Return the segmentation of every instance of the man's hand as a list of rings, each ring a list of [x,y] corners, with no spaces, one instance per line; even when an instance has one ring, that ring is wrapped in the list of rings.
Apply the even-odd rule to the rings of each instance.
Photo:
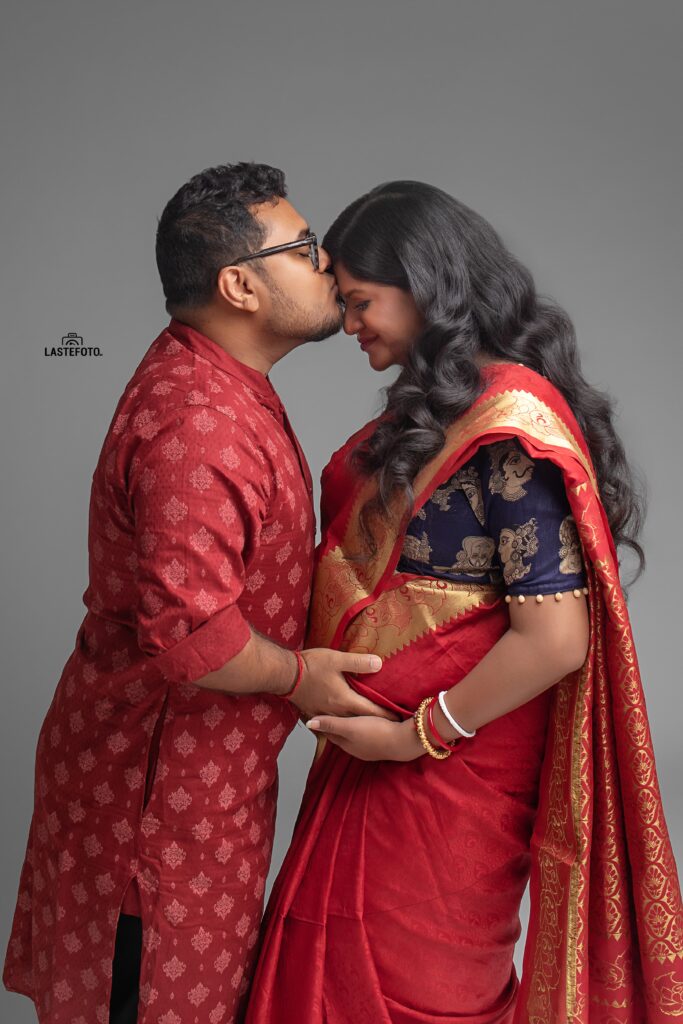
[[[353,716],[375,716],[395,720],[394,714],[355,692],[345,679],[344,673],[355,675],[378,672],[382,666],[382,660],[376,655],[342,652],[324,648],[316,648],[301,652],[305,667],[301,682],[291,700],[307,719],[314,715]]]

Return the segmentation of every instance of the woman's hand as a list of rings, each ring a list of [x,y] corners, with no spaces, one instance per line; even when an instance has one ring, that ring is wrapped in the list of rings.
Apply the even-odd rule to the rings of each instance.
[[[410,761],[425,753],[418,736],[412,718],[398,723],[371,716],[344,717],[330,716],[316,716],[307,723],[307,727],[317,735],[323,735],[350,755],[366,761]]]

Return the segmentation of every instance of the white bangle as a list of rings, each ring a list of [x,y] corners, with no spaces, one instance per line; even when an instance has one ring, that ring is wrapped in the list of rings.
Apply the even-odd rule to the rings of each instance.
[[[439,705],[444,715],[452,727],[464,738],[471,738],[475,736],[476,730],[469,732],[462,727],[454,718],[448,709],[445,700],[445,696],[448,691],[443,691],[439,692],[438,699]]]

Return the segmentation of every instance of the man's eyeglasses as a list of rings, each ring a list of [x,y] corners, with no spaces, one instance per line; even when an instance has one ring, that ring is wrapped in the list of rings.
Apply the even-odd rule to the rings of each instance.
[[[320,264],[317,237],[313,232],[303,238],[279,245],[266,248],[244,256],[232,261],[232,265],[237,265],[244,262],[259,258],[265,257],[286,251],[308,247],[308,252],[307,254],[311,261],[314,270],[318,271]]]

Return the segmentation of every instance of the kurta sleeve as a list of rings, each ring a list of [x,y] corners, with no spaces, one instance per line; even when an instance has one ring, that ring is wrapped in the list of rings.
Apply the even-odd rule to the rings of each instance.
[[[251,636],[249,626],[237,604],[244,587],[247,565],[258,547],[262,524],[266,517],[271,484],[263,456],[235,423],[226,431],[217,429],[217,413],[195,408],[183,410],[141,447],[132,461],[129,482],[129,505],[134,522],[136,554],[137,636],[139,645],[170,682],[190,682],[220,668],[243,648]]]
[[[585,586],[585,576],[580,542],[567,497],[560,469],[547,459],[532,459],[516,439],[485,446],[486,457],[482,464],[482,485],[487,530],[494,542],[504,582],[509,593],[516,595],[551,594]]]

